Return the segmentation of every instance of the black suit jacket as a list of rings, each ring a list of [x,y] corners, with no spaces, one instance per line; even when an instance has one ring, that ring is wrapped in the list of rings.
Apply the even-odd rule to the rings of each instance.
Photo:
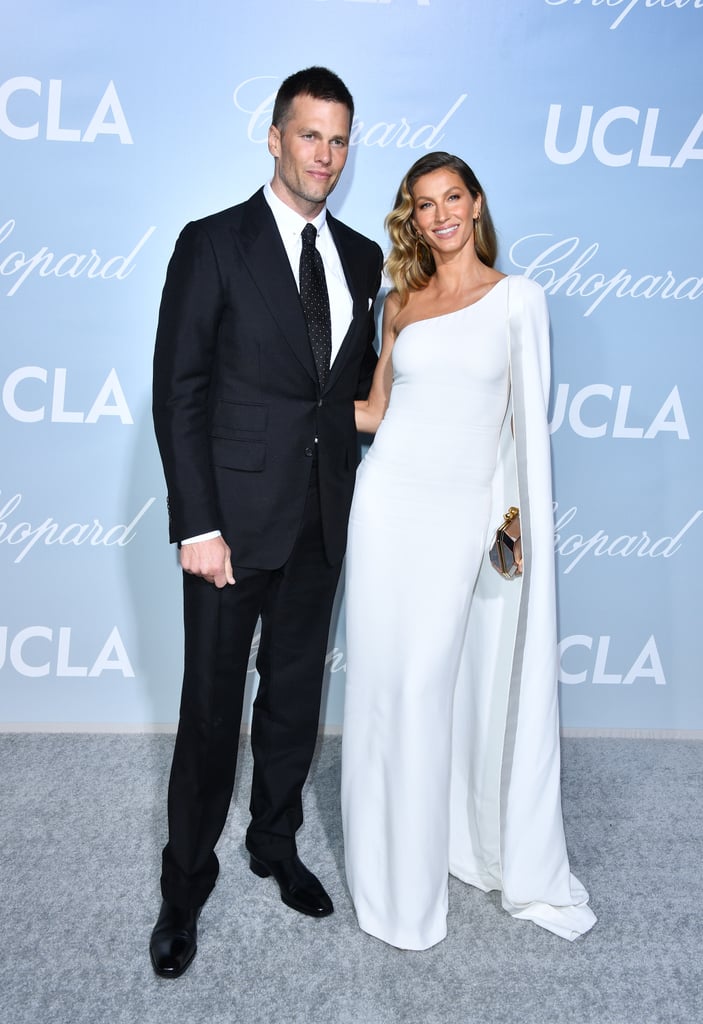
[[[272,569],[282,565],[290,553],[301,521],[311,470],[313,451],[317,450],[325,550],[331,564],[342,559],[357,458],[353,400],[367,393],[375,364],[373,303],[379,287],[382,258],[380,247],[327,214],[327,221],[340,257],[353,301],[353,318],[324,389],[320,390],[296,282],[272,213],[261,190],[244,203],[186,226],[178,239],[169,267],[161,303],[154,361],[153,408],[155,427],[167,482],[171,541],[177,541],[219,528],[232,550],[233,565]]]

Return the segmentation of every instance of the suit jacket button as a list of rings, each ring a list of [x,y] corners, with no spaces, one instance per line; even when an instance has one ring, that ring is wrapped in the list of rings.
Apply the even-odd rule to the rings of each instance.
[[[304,453],[306,457],[312,457],[313,455],[313,451],[310,447],[306,447]]]

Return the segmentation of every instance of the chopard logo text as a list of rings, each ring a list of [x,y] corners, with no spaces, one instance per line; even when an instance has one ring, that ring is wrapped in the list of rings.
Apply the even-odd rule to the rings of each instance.
[[[350,145],[384,148],[388,147],[431,150],[439,145],[444,138],[447,126],[469,95],[462,92],[436,123],[417,124],[402,116],[392,121],[383,121],[370,124],[355,118],[350,135]],[[248,116],[247,137],[252,143],[265,143],[267,138],[276,91],[270,84],[274,80],[269,76],[259,76],[242,81],[233,92],[233,101],[236,108]]]
[[[703,276],[689,276],[678,280],[670,270],[637,276],[636,272],[621,268],[613,273],[596,271],[592,268],[585,269],[601,249],[597,241],[583,247],[580,236],[571,236],[546,245],[544,240],[554,238],[550,233],[536,233],[521,237],[510,246],[509,254],[512,264],[524,271],[524,275],[539,282],[550,296],[561,293],[569,297],[577,296],[591,300],[583,314],[588,317],[606,298],[625,299],[697,300],[703,296]]]
[[[49,277],[64,278],[112,279],[123,280],[133,272],[135,258],[157,228],[151,225],[126,256],[118,255],[104,258],[93,247],[86,253],[71,252],[59,255],[42,245],[34,254],[17,249],[9,251],[11,243],[0,250],[0,277],[14,279],[6,293],[7,297],[15,294],[35,272],[41,278]],[[13,218],[0,225],[0,246],[8,242],[15,229],[16,223]]]
[[[14,564],[20,563],[38,543],[47,546],[81,546],[124,547],[135,539],[137,525],[155,501],[154,497],[149,498],[127,524],[104,525],[97,517],[84,522],[72,522],[62,525],[52,517],[47,517],[41,522],[33,523],[22,519],[18,511],[23,499],[22,494],[18,493],[0,504],[0,545],[7,544],[12,550]]]
[[[553,502],[555,551],[563,561],[562,573],[567,576],[586,556],[616,558],[671,558],[682,546],[683,538],[703,514],[703,510],[696,510],[673,536],[652,537],[645,529],[636,534],[623,534],[612,536],[600,529],[588,537],[577,532],[570,533],[566,530],[577,516],[579,507],[573,506],[564,512],[559,512],[558,502]]]
[[[680,9],[691,6],[693,10],[703,8],[703,0],[590,0],[590,6],[595,7],[604,6],[610,9],[618,9],[617,15],[610,25],[610,30],[617,30],[631,12],[638,6],[647,9],[658,7],[665,9],[670,8]],[[580,5],[584,0],[544,0],[548,6],[561,6],[568,3],[574,6]],[[588,7],[589,0],[585,0]]]

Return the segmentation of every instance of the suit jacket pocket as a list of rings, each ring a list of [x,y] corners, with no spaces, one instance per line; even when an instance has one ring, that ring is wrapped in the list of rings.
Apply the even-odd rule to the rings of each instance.
[[[212,462],[214,466],[243,471],[252,472],[262,471],[265,467],[266,457],[266,443],[257,441],[234,440],[229,438],[211,437]]]
[[[212,419],[211,434],[218,437],[236,437],[243,432],[262,432],[266,430],[268,415],[268,408],[265,404],[249,403],[237,403],[220,400],[216,405]]]

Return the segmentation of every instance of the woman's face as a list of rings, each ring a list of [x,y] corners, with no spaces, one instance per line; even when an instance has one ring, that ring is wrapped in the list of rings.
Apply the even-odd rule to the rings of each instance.
[[[479,215],[481,207],[481,197],[474,199],[458,173],[447,168],[442,168],[421,176],[416,182],[412,191],[414,203],[412,223],[435,255],[452,254],[462,249],[473,237],[473,222]]]

